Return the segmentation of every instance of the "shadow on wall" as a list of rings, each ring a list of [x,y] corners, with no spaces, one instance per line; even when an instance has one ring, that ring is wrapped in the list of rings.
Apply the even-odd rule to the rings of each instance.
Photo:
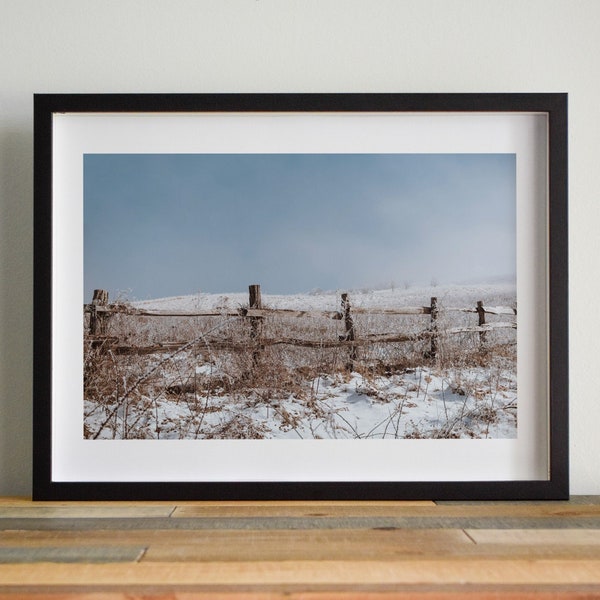
[[[33,137],[31,125],[24,123],[22,128],[5,128],[0,131],[0,495],[31,495],[32,450],[32,348],[33,240],[32,214],[33,196]]]

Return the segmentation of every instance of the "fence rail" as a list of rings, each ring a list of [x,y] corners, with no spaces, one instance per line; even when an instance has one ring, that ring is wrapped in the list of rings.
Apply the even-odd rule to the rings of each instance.
[[[160,343],[147,346],[130,346],[122,344],[119,338],[107,336],[107,326],[111,317],[117,314],[135,317],[238,317],[249,320],[251,327],[251,337],[254,343],[253,356],[257,359],[262,348],[274,345],[287,345],[311,348],[324,348],[347,347],[349,352],[349,368],[358,356],[358,348],[376,343],[402,343],[429,340],[430,346],[427,355],[433,358],[437,355],[440,335],[438,324],[440,311],[478,314],[478,325],[446,328],[443,334],[478,333],[481,345],[485,345],[487,333],[496,329],[517,328],[516,321],[486,322],[486,315],[517,315],[517,308],[502,306],[485,306],[483,301],[478,301],[475,307],[456,307],[440,309],[436,297],[432,297],[428,306],[381,308],[352,307],[348,293],[342,294],[340,310],[300,310],[262,307],[260,285],[251,285],[249,289],[249,307],[219,310],[176,310],[142,309],[120,303],[108,304],[108,292],[95,289],[92,302],[84,306],[84,313],[89,314],[89,335],[93,342],[110,345],[117,354],[146,354],[176,351],[186,345],[189,341]],[[277,316],[295,318],[322,318],[344,321],[345,334],[329,340],[313,340],[290,337],[270,337],[263,335],[263,320]],[[357,315],[412,316],[429,316],[429,324],[423,331],[410,334],[396,332],[392,333],[368,333],[357,338],[353,318]],[[203,341],[216,350],[249,350],[249,344],[207,336]]]
[[[344,313],[340,311],[303,310],[268,308],[241,308],[234,310],[211,310],[191,311],[139,309],[122,304],[102,305],[86,304],[84,308],[85,312],[101,314],[122,314],[132,316],[167,317],[201,317],[224,316],[261,317],[274,316],[278,315],[282,316],[302,318],[306,317],[325,318],[340,320],[344,319]],[[402,307],[397,309],[375,308],[353,308],[351,313],[356,314],[383,315],[424,315],[431,314],[431,307]],[[465,312],[476,312],[476,309],[453,309]]]

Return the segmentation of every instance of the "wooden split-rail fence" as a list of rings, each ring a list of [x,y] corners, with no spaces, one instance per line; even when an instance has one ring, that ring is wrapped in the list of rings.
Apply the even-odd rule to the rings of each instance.
[[[136,308],[126,304],[108,304],[108,292],[99,289],[94,291],[92,303],[84,305],[84,312],[89,314],[89,337],[101,344],[108,342],[118,354],[147,354],[177,350],[190,342],[167,342],[145,347],[123,346],[118,339],[107,336],[109,318],[116,314],[145,317],[239,317],[249,319],[254,359],[258,358],[260,351],[264,346],[283,344],[313,348],[348,347],[350,364],[357,359],[359,347],[376,343],[397,343],[429,340],[428,357],[435,358],[438,351],[441,333],[438,327],[440,310],[436,297],[431,297],[429,305],[415,307],[375,308],[352,307],[348,293],[341,293],[340,310],[334,311],[263,308],[260,285],[249,285],[249,306],[236,309],[197,310],[189,311]],[[332,340],[315,340],[291,338],[268,338],[263,335],[263,320],[275,316],[299,318],[325,318],[343,321],[345,333]],[[366,334],[358,339],[353,318],[358,315],[376,315],[399,316],[413,315],[429,316],[429,323],[423,331],[411,334],[399,333],[388,333]],[[482,301],[477,301],[476,307],[456,308],[444,308],[446,312],[453,311],[477,314],[477,325],[445,328],[443,334],[478,333],[481,346],[485,346],[488,331],[509,328],[516,329],[516,320],[487,322],[486,315],[508,315],[516,317],[517,309],[512,307],[486,307]],[[248,344],[211,340],[211,347],[215,349],[248,350]]]

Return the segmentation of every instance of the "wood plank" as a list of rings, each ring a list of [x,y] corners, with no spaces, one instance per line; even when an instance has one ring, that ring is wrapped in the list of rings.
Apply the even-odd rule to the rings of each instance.
[[[491,331],[495,329],[500,329],[509,328],[516,329],[517,327],[516,322],[496,322],[494,323],[488,323],[474,326],[456,327],[446,329],[443,333],[450,334],[462,333],[477,332],[484,332]]]
[[[263,544],[254,542],[246,543],[241,540],[236,544],[217,546],[214,542],[187,544],[154,544],[148,548],[142,560],[153,562],[243,562],[252,560],[267,561],[298,561],[315,560],[354,561],[393,560],[400,558],[405,561],[427,559],[462,559],[466,561],[483,559],[498,560],[521,560],[526,561],[547,559],[574,560],[600,560],[600,550],[597,545],[572,547],[535,545],[528,546],[502,545],[433,545],[426,547],[410,544],[405,545],[390,543],[384,543],[380,546],[360,540],[350,543],[341,541],[337,546],[330,542],[325,542],[321,539],[318,546],[310,542],[298,543],[294,546],[278,544],[271,540]]]
[[[372,545],[389,545],[398,548],[421,546],[428,548],[461,544],[475,546],[472,540],[461,530],[332,530],[325,531],[313,530],[236,530],[136,529],[123,529],[119,530],[105,529],[86,531],[76,530],[15,530],[2,532],[0,539],[0,546],[13,546],[17,545],[35,547],[42,545],[106,545],[110,543],[117,545],[127,544],[149,546],[154,544],[173,545],[196,545],[201,546],[209,544],[231,545],[248,543],[265,545],[272,543],[281,545],[324,541],[328,544],[338,544],[342,543]]]
[[[517,309],[512,307],[500,306],[483,306],[484,312],[488,314],[499,315],[517,315]]]
[[[517,529],[505,530],[483,529],[469,529],[465,532],[477,544],[493,545],[498,544],[509,544],[513,546],[524,545],[530,546],[534,544],[569,546],[577,545],[588,546],[592,545],[600,546],[600,531],[584,529]]]
[[[0,540],[0,546],[28,548],[51,547],[104,547],[110,544],[115,547],[135,545],[148,548],[144,559],[160,561],[190,561],[311,560],[315,559],[340,560],[366,560],[401,557],[443,556],[456,553],[461,546],[476,547],[469,537],[459,530],[382,531],[372,530],[345,530],[339,531],[295,530],[258,531],[220,530],[188,531],[167,530],[125,531],[101,530],[89,532],[74,531],[68,532],[47,531],[25,532],[6,532]]]
[[[121,314],[131,316],[160,317],[210,317],[233,316],[241,316],[240,310],[209,310],[211,309],[190,311],[166,309],[143,309],[122,305],[108,305],[106,306],[98,306],[94,309],[100,313]],[[91,305],[84,305],[84,312],[92,312]]]
[[[256,503],[240,505],[235,503],[192,505],[178,506],[172,514],[173,518],[188,518],[211,517],[222,518],[241,517],[245,518],[264,517],[349,517],[356,516],[364,517],[384,515],[394,515],[400,512],[417,508],[435,509],[436,505],[429,501],[419,501],[387,502],[311,502]]]
[[[353,517],[444,518],[540,518],[559,517],[563,518],[588,517],[600,518],[600,505],[586,505],[559,503],[550,503],[542,505],[513,504],[501,505],[452,505],[388,503],[338,505],[306,506],[303,502],[275,507],[258,504],[252,506],[238,507],[234,505],[222,506],[214,505],[210,507],[198,505],[190,505],[177,507],[173,514],[173,518],[226,517]]]
[[[400,343],[410,341],[415,341],[421,338],[424,334],[399,334],[381,335],[377,334],[369,338],[332,340],[313,340],[294,338],[263,338],[264,345],[288,345],[313,348],[330,348],[360,346],[369,346],[376,342],[383,343]]]
[[[163,592],[146,588],[136,591],[129,588],[124,591],[82,592],[78,587],[58,593],[44,593],[43,598],[47,600],[463,600],[464,598],[482,600],[591,600],[600,597],[600,591],[591,589],[580,591],[548,586],[542,591],[537,585],[535,590],[523,588],[506,590],[506,586],[491,588],[487,586],[486,590],[479,587],[476,591],[468,589],[457,590],[407,589],[398,589],[392,592],[355,592],[351,591],[339,592],[303,592],[283,591],[279,592],[269,591],[218,592],[214,591],[207,592],[171,591]],[[40,600],[40,592],[25,593],[17,591],[19,600]],[[0,600],[15,600],[15,595],[0,592]]]
[[[501,315],[513,315],[513,316],[517,314],[517,309],[512,307],[502,306],[495,307],[481,306],[486,314]],[[474,313],[478,312],[477,308],[448,307],[443,309],[444,312],[453,312]]]
[[[572,529],[576,528],[600,530],[600,519],[596,518],[561,517],[523,518],[506,517],[502,518],[488,517],[478,518],[464,517],[460,518],[442,517],[384,517],[243,517],[153,518],[114,519],[108,518],[61,519],[55,518],[0,519],[0,531],[13,529],[28,530],[44,530],[67,531],[75,529],[82,531],[89,531],[106,529],[143,530],[149,529],[166,530],[188,530],[193,531],[222,529],[227,530],[308,530],[377,529],[382,530],[417,529],[510,529],[519,528]]]
[[[431,314],[431,306],[407,307],[401,307],[390,309],[383,308],[353,307],[351,312],[355,314],[376,315],[427,315]]]
[[[267,317],[278,316],[298,318],[324,318],[336,320],[341,320],[343,317],[342,313],[338,311],[303,310],[283,309],[253,308],[243,309],[244,316],[253,317]]]
[[[146,547],[132,546],[116,546],[112,545],[94,546],[85,545],[75,546],[58,545],[60,546],[39,546],[35,547],[25,546],[0,546],[0,564],[49,562],[56,563],[95,563],[134,562],[140,559],[146,550]]]
[[[72,507],[76,506],[85,507],[128,507],[151,506],[169,506],[174,509],[177,504],[181,504],[181,502],[167,501],[131,501],[127,500],[113,501],[50,501],[36,500],[34,502],[30,496],[0,496],[0,507]],[[192,503],[197,503],[193,500]]]
[[[511,585],[600,585],[600,560],[487,560],[483,559],[455,560],[442,559],[438,560],[380,561],[347,561],[213,562],[161,563],[153,562],[98,564],[81,564],[76,568],[63,564],[39,563],[34,564],[0,565],[0,580],[4,586],[18,586],[25,582],[43,582],[47,587],[67,585],[135,585],[158,586],[181,585],[275,586],[292,585],[324,585],[349,587],[362,585],[477,585],[488,584]]]
[[[0,547],[19,547],[23,549],[45,547],[144,547],[148,549],[143,559],[161,562],[198,561],[301,560],[351,560],[439,558],[449,557],[458,558],[533,559],[545,558],[600,559],[600,545],[583,543],[569,545],[537,543],[533,540],[530,544],[490,543],[476,544],[461,530],[296,530],[103,530],[86,531],[6,531],[0,537]]]
[[[228,316],[263,317],[281,316],[299,318],[325,318],[337,320],[341,320],[343,316],[341,312],[333,310],[262,308],[242,308],[233,310],[229,309],[176,310],[170,309],[146,309],[123,306],[107,305],[109,306],[96,306],[94,310],[100,313],[122,314],[130,316],[161,317],[224,317]],[[357,314],[374,315],[423,315],[430,314],[430,306],[417,307],[377,308],[359,307],[353,308],[352,312]],[[84,305],[84,312],[92,312],[91,305]],[[501,314],[515,314],[511,312]]]
[[[416,558],[433,555],[442,556],[451,554],[462,546],[474,547],[473,542],[460,530],[381,531],[367,530],[339,530],[335,531],[299,530],[293,531],[217,531],[205,532],[190,543],[167,543],[156,541],[149,546],[143,560],[163,562],[192,561],[270,561],[343,560],[375,560],[401,558]]]
[[[551,501],[545,500],[465,500],[461,501],[453,500],[436,500],[435,505],[459,505],[463,506],[484,505],[490,506],[513,505],[518,505],[541,506],[549,504],[556,505],[572,505],[576,504],[585,505],[596,505],[600,504],[600,495],[571,495],[568,500]]]
[[[0,511],[5,511],[0,535],[0,589],[0,599],[8,589],[21,600],[26,598],[24,591],[34,590],[36,599],[55,591],[57,600],[86,597],[86,591],[96,590],[94,600],[114,600],[103,595],[116,592],[115,600],[142,598],[201,598],[197,590],[205,591],[206,598],[230,600],[256,596],[257,600],[317,600],[342,600],[360,588],[354,600],[405,598],[435,600],[521,598],[575,600],[600,597],[600,497],[575,497],[569,502],[329,502],[92,502],[32,502],[27,498],[0,498]]]
[[[16,519],[49,518],[73,519],[96,518],[168,518],[172,513],[175,507],[171,505],[158,506],[112,505],[107,506],[97,505],[87,505],[79,503],[66,506],[42,506],[32,505],[12,506],[0,505],[0,519],[12,518]]]

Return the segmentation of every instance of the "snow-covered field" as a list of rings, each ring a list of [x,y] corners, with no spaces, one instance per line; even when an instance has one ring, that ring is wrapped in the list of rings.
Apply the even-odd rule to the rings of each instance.
[[[283,344],[265,348],[257,363],[250,350],[244,353],[211,348],[211,341],[238,335],[244,321],[237,317],[180,318],[123,317],[112,323],[112,334],[142,345],[167,339],[198,339],[197,344],[169,353],[119,356],[110,352],[90,352],[86,358],[86,390],[84,428],[86,437],[102,439],[145,438],[178,439],[286,438],[293,439],[346,438],[374,439],[389,438],[516,438],[517,428],[516,338],[513,330],[490,333],[485,354],[480,352],[478,333],[442,337],[436,359],[424,359],[424,343],[378,344],[359,348],[359,357],[347,371],[347,348],[291,348]],[[474,307],[479,299],[487,306],[516,306],[515,284],[500,283],[477,286],[426,286],[349,292],[353,308],[390,308],[408,306],[428,306],[432,295],[438,298],[441,327],[477,324],[477,315],[443,309]],[[229,310],[248,305],[247,294],[200,294],[131,303],[137,308],[180,310]],[[336,339],[345,332],[343,320],[285,318],[270,326],[265,319],[266,335],[292,331],[294,338]],[[262,293],[263,306],[299,310],[340,310],[340,293],[326,292],[281,296]],[[427,328],[429,316],[355,316],[358,338],[367,331],[405,328],[418,332]]]
[[[474,306],[478,300],[484,300],[487,305],[513,305],[516,300],[516,287],[513,281],[475,285],[443,285],[415,286],[407,285],[386,289],[375,289],[353,290],[349,292],[353,307],[387,308],[409,306],[428,306],[432,297],[437,297],[441,306],[454,307]],[[248,304],[248,293],[212,294],[200,292],[192,295],[179,296],[133,302],[134,306],[141,308],[185,310],[204,309],[232,309]],[[329,291],[315,290],[307,294],[273,295],[262,291],[262,301],[265,306],[298,310],[338,310],[340,305],[340,293],[347,290]]]

